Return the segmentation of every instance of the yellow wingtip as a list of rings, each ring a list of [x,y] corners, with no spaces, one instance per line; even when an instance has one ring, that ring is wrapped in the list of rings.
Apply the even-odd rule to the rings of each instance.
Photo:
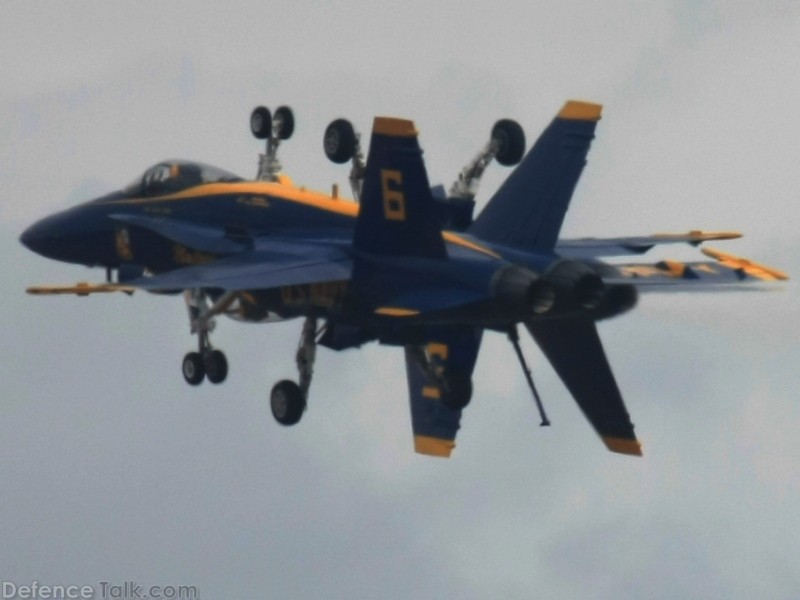
[[[602,438],[605,445],[610,451],[623,454],[635,456],[642,456],[642,450],[640,442],[636,439],[620,438],[607,436],[603,436]]]
[[[597,121],[601,118],[602,108],[601,104],[592,103],[574,100],[568,100],[565,104],[557,116],[562,119],[590,121]]]
[[[416,137],[418,133],[412,120],[389,117],[375,117],[373,127],[373,133],[396,137]]]
[[[707,247],[700,249],[705,255],[715,259],[724,266],[734,269],[741,269],[748,275],[767,281],[785,281],[789,279],[788,274],[783,271],[728,253],[712,248]]]
[[[418,453],[438,457],[449,458],[456,444],[453,440],[447,440],[428,436],[414,435],[415,451]]]
[[[80,282],[73,285],[30,286],[26,289],[26,293],[33,295],[53,295],[72,294],[80,296],[86,296],[98,293],[106,293],[121,292],[131,295],[136,289],[135,287],[110,283],[94,284],[86,282]]]

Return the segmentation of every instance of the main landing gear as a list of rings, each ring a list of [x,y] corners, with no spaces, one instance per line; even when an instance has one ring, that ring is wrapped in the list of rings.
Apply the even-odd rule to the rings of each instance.
[[[215,384],[221,383],[226,379],[228,372],[228,364],[224,353],[211,345],[209,334],[214,328],[215,324],[213,316],[222,312],[234,301],[235,295],[229,293],[222,296],[217,302],[210,306],[206,294],[199,289],[184,291],[184,297],[190,317],[191,332],[198,335],[198,352],[188,352],[183,359],[182,368],[182,373],[186,382],[195,386],[200,384],[205,378]]]
[[[307,405],[307,399],[313,373],[313,368],[316,356],[317,334],[317,318],[309,317],[305,320],[296,355],[296,361],[299,374],[299,384],[289,380],[278,381],[272,389],[270,396],[270,405],[273,416],[279,423],[285,426],[290,426],[299,422]]]

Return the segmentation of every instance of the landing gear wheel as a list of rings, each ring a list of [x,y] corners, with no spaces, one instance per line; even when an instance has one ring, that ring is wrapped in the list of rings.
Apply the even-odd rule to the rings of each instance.
[[[518,164],[523,156],[525,149],[525,137],[523,129],[516,121],[508,119],[503,119],[496,122],[492,130],[491,139],[499,144],[495,157],[498,162],[505,166],[510,166]]]
[[[252,111],[250,119],[250,126],[252,134],[258,139],[267,139],[271,137],[272,131],[272,118],[269,109],[263,106],[259,106]]]
[[[205,356],[204,361],[205,374],[209,381],[214,384],[222,383],[226,379],[228,372],[228,364],[224,353],[219,350],[213,350]]]
[[[472,394],[472,385],[470,376],[465,374],[457,373],[450,373],[447,378],[447,387],[449,388],[441,397],[442,403],[448,408],[452,410],[462,410],[469,404]]]
[[[340,164],[346,163],[354,156],[356,148],[356,135],[352,125],[347,119],[337,119],[330,123],[326,129],[324,134],[323,143],[324,150],[328,159],[335,163]]]
[[[306,399],[301,389],[295,382],[288,380],[282,380],[273,386],[270,396],[270,405],[273,416],[279,423],[285,426],[290,426],[299,422],[306,407]]]
[[[203,380],[205,376],[205,371],[204,362],[200,354],[196,352],[190,352],[184,357],[182,365],[182,373],[187,383],[194,386],[199,385]]]
[[[275,110],[273,117],[273,121],[277,129],[277,137],[282,140],[287,140],[292,136],[295,124],[292,110],[287,106],[281,106]]]

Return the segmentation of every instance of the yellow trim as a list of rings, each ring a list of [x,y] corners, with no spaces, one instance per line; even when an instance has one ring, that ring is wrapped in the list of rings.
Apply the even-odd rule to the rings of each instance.
[[[355,202],[343,202],[339,199],[334,199],[322,193],[273,182],[236,182],[234,183],[211,183],[198,186],[173,194],[150,198],[138,198],[108,201],[108,204],[131,204],[142,205],[189,200],[218,195],[232,195],[239,194],[244,195],[265,196],[269,195],[281,200],[293,201],[347,216],[355,217],[358,213],[359,207]],[[262,208],[269,208],[268,203]],[[256,207],[261,204],[251,204]]]
[[[71,285],[33,286],[26,289],[26,293],[34,295],[48,295],[75,294],[79,296],[86,296],[96,293],[104,293],[123,292],[130,295],[135,291],[135,287],[116,284],[93,284],[86,282],[81,282]]]
[[[438,387],[432,386],[424,386],[422,389],[422,396],[426,398],[437,400],[441,400],[441,393]]]
[[[384,316],[397,317],[405,317],[417,315],[421,312],[419,310],[403,308],[399,307],[379,307],[373,313]]]
[[[682,278],[685,273],[687,268],[685,264],[677,261],[669,260],[665,260],[658,263],[658,268],[660,268],[664,271],[669,275],[676,278]]]
[[[296,202],[345,216],[354,218],[358,216],[359,205],[352,201],[339,197],[334,197],[300,188],[267,181],[247,181],[234,183],[208,183],[173,194],[151,198],[133,198],[125,200],[111,200],[107,204],[158,204],[164,202],[175,202],[219,195],[234,195],[238,194],[256,196],[253,202],[247,202],[248,206],[269,209],[269,203],[264,196],[271,196],[275,199]],[[502,258],[499,254],[482,245],[466,239],[450,231],[443,231],[442,236],[446,242],[496,258]]]
[[[444,343],[435,342],[431,342],[427,344],[427,350],[429,355],[438,357],[442,361],[446,361],[448,357],[449,353],[449,345]]]
[[[373,127],[373,133],[378,134],[396,137],[416,137],[418,133],[412,120],[389,117],[375,117]]]
[[[257,197],[258,202],[247,202],[249,206],[269,209],[269,203],[264,196],[271,196],[275,199],[295,202],[345,216],[356,218],[359,212],[359,205],[351,200],[339,197],[332,197],[322,193],[273,182],[237,182],[233,183],[214,183],[201,185],[178,193],[152,198],[138,198],[108,201],[107,204],[118,205],[132,204],[139,205],[156,204],[192,200],[209,196],[238,194]],[[502,258],[499,254],[482,245],[466,239],[455,233],[446,231],[441,233],[445,241],[483,254],[495,258]]]
[[[784,280],[788,280],[789,276],[785,272],[734,255],[710,248],[703,248],[702,251],[705,255],[713,258],[719,262],[724,266],[734,269],[741,269],[748,275],[767,281]]]
[[[635,439],[621,438],[606,436],[602,436],[603,442],[610,451],[629,455],[642,456],[641,443]]]
[[[678,238],[690,238],[686,241],[694,242],[698,242],[716,240],[724,240],[737,239],[742,237],[742,233],[733,231],[713,232],[705,232],[701,230],[691,230],[686,234],[664,233],[656,233],[652,237],[666,240]]]
[[[452,232],[443,232],[443,237],[446,242],[461,246],[494,258],[501,258],[501,256],[495,252],[483,246],[468,240]]]
[[[590,103],[581,101],[571,100],[566,102],[558,115],[558,118],[572,120],[593,121],[597,121],[601,118],[602,106],[601,104]]]
[[[405,196],[402,190],[403,178],[401,170],[381,169],[380,173],[384,215],[384,219],[392,221],[406,221],[406,203]]]
[[[433,456],[449,458],[456,444],[454,441],[431,437],[429,436],[415,435],[414,438],[415,451],[418,453]]]

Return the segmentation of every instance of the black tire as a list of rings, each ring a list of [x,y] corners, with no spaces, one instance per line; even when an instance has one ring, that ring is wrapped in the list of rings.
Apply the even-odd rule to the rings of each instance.
[[[290,426],[299,422],[306,407],[306,398],[299,386],[295,382],[288,380],[282,380],[275,384],[270,395],[270,405],[272,413],[277,422],[285,426]]]
[[[524,155],[526,142],[524,132],[521,126],[516,121],[508,119],[501,119],[495,123],[491,135],[491,139],[497,142],[498,148],[495,157],[498,162],[505,166],[510,166],[518,164]]]
[[[328,159],[337,164],[343,164],[350,160],[355,154],[356,142],[356,137],[354,129],[351,123],[345,119],[337,119],[330,123],[326,129],[323,140],[323,145],[325,153]]]
[[[250,119],[250,126],[252,134],[258,139],[267,139],[271,137],[272,133],[272,118],[269,109],[263,106],[259,106],[252,111]]]
[[[447,375],[447,390],[441,396],[442,403],[448,408],[452,410],[462,410],[469,404],[472,394],[472,385],[471,378],[468,374],[456,372],[452,372]]]
[[[205,369],[204,362],[200,354],[196,352],[190,352],[185,355],[182,365],[182,371],[185,381],[189,384],[195,386],[199,385],[203,380],[205,376]]]
[[[222,383],[226,379],[228,372],[228,363],[225,354],[219,350],[213,350],[204,357],[204,365],[206,377],[211,383],[216,384]]]
[[[281,106],[275,110],[272,121],[279,124],[277,135],[279,139],[286,140],[290,138],[294,131],[295,124],[293,112],[289,106]]]

